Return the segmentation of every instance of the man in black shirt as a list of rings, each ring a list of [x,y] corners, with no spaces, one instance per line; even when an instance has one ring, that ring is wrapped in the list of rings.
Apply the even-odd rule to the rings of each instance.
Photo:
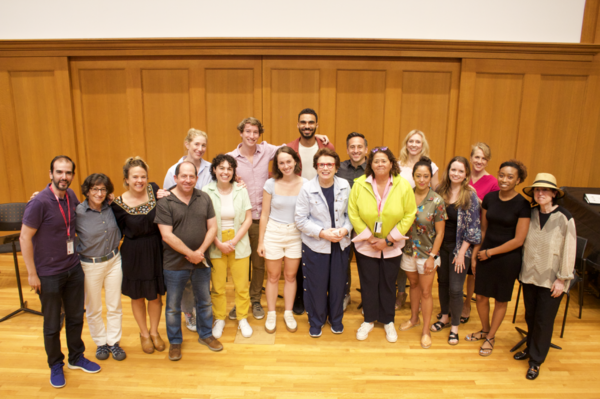
[[[355,132],[353,132],[348,135],[346,140],[347,146],[347,152],[350,158],[340,164],[340,167],[336,174],[338,177],[346,179],[352,188],[355,179],[365,174],[366,158],[368,151],[368,144],[363,134]],[[350,247],[350,251],[348,265],[348,280],[346,289],[346,293],[343,304],[344,311],[346,310],[347,306],[350,302],[351,272],[351,263],[353,256],[354,249],[353,244]]]

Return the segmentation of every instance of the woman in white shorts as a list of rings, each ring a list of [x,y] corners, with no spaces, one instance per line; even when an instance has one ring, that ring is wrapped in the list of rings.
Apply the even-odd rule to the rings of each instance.
[[[429,348],[432,342],[429,327],[433,307],[432,288],[436,267],[439,263],[438,258],[444,235],[445,221],[447,217],[443,198],[429,187],[433,173],[431,160],[423,156],[413,167],[413,176],[415,183],[415,200],[417,204],[417,216],[407,235],[410,239],[405,242],[401,264],[401,268],[405,271],[410,282],[411,318],[400,325],[400,331],[405,331],[420,325],[419,314],[419,306],[421,305],[423,316],[423,325],[421,339],[421,346],[425,349]]]
[[[297,331],[297,324],[292,313],[292,309],[296,293],[296,276],[302,254],[302,244],[300,231],[296,227],[294,219],[297,196],[306,180],[298,175],[301,169],[299,155],[291,148],[286,146],[278,149],[274,157],[272,169],[273,178],[268,179],[264,186],[262,211],[259,228],[259,242],[257,251],[260,256],[265,258],[267,273],[266,295],[268,311],[264,329],[269,333],[274,333],[276,329],[276,304],[283,259],[285,280],[284,289],[284,320],[288,331],[293,332]]]

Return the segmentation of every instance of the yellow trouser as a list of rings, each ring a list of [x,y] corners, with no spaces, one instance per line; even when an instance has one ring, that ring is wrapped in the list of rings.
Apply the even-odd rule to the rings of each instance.
[[[237,320],[241,320],[247,318],[250,303],[249,292],[249,281],[248,277],[249,265],[249,257],[238,259],[235,258],[235,251],[216,259],[211,259],[213,267],[211,275],[212,289],[211,294],[214,319],[225,320],[227,308],[226,291],[227,268],[230,267],[235,289],[235,301]],[[236,232],[232,229],[222,231],[222,242],[228,241],[234,238]]]

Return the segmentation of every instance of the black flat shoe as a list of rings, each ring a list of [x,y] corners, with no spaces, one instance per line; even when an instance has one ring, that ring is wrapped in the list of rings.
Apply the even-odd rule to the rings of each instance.
[[[535,379],[539,376],[540,368],[538,367],[533,367],[533,366],[529,368],[526,374],[526,378],[530,380],[534,380]]]
[[[524,360],[529,358],[530,357],[528,351],[526,350],[522,351],[517,353],[513,356],[515,360]]]
[[[294,314],[299,316],[303,314],[304,314],[305,310],[304,304],[302,299],[300,298],[296,298],[295,302],[294,302],[292,310]]]

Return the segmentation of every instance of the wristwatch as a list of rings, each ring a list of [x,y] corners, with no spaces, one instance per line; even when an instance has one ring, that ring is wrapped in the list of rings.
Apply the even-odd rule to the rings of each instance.
[[[386,238],[385,239],[386,244],[388,247],[392,247],[394,244],[394,242],[390,241]]]
[[[431,253],[430,254],[429,256],[434,258],[434,260],[437,260],[439,257],[439,255],[435,255]]]

